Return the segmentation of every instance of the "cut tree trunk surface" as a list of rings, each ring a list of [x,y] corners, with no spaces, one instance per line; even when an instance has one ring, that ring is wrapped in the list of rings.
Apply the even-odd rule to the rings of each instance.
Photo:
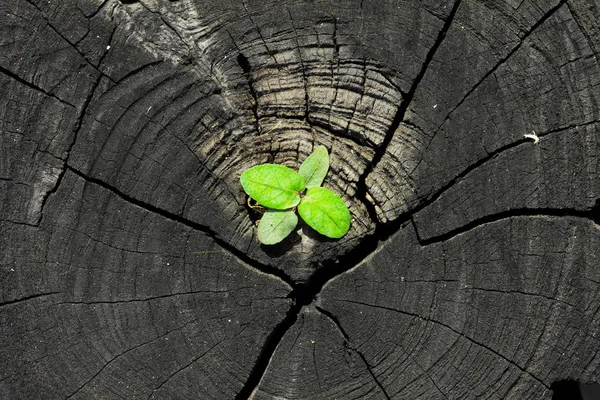
[[[0,0],[0,399],[551,399],[555,381],[600,383],[600,1],[558,0],[349,1],[293,0],[139,0]],[[249,208],[238,178],[248,167],[272,161],[296,169],[318,144],[328,147],[332,164],[324,185],[342,195],[353,216],[350,232],[340,240],[328,240],[303,225],[278,246],[263,246],[256,239],[257,212]]]

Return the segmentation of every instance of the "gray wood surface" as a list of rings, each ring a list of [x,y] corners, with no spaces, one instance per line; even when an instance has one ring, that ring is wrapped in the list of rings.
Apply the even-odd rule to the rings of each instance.
[[[158,0],[0,0],[0,399],[551,399],[555,381],[600,382],[600,63],[600,2],[596,0],[298,1]],[[264,246],[257,242],[255,224],[260,214],[248,207],[238,176],[252,165],[274,161],[295,168],[321,143],[329,149],[332,165],[324,185],[342,195],[354,216],[350,233],[339,241],[325,239],[303,224],[279,246]]]

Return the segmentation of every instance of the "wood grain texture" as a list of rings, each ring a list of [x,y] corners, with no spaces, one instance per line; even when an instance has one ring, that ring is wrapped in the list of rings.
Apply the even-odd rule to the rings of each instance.
[[[0,399],[551,399],[553,382],[568,379],[599,384],[600,183],[600,2],[567,0],[525,1],[449,0],[445,1],[199,0],[64,0],[0,0],[0,338]],[[319,144],[329,149],[331,167],[323,185],[341,195],[353,215],[350,231],[341,241],[323,238],[303,223],[278,246],[262,246],[255,237],[259,213],[249,207],[238,178],[245,169],[265,162],[283,164],[295,170]]]
[[[597,291],[600,273],[597,267],[598,229],[587,219],[538,216],[505,219],[478,227],[439,243],[421,246],[412,227],[408,226],[355,269],[331,281],[320,295],[319,306],[336,317],[348,337],[348,342],[362,354],[390,398],[551,398],[550,384],[560,378],[575,378],[585,381],[597,381],[598,361],[596,350],[599,324]]]
[[[370,373],[367,365],[357,351],[349,346],[343,335],[329,318],[314,308],[307,308],[300,314],[297,322],[288,332],[278,347],[270,366],[253,398],[258,399],[289,398],[342,398],[346,399],[381,398],[385,393]]]

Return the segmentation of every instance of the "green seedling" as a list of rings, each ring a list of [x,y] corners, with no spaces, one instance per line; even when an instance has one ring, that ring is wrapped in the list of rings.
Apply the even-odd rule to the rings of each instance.
[[[266,207],[266,211],[259,222],[257,235],[260,242],[264,244],[276,244],[289,235],[295,228],[298,222],[295,210],[308,225],[321,234],[330,238],[340,238],[346,234],[350,228],[351,218],[349,210],[341,197],[328,189],[320,187],[329,169],[329,156],[327,150],[324,146],[319,146],[302,164],[298,172],[282,165],[272,164],[265,164],[256,166],[244,171],[240,178],[241,184],[245,192],[261,206]]]

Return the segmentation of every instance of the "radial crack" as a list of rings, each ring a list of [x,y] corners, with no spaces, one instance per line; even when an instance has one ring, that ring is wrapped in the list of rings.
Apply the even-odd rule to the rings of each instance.
[[[375,168],[385,154],[389,145],[393,138],[396,131],[404,119],[405,114],[413,99],[415,93],[428,69],[429,66],[435,55],[445,38],[451,26],[461,2],[461,0],[457,0],[454,4],[452,9],[442,28],[438,34],[435,42],[428,52],[419,72],[415,78],[408,93],[397,110],[383,141],[377,148],[373,160],[360,178],[359,182],[363,190],[362,194],[366,193],[366,186],[365,182],[367,177]]]
[[[548,301],[551,303],[559,303],[565,305],[571,309],[575,313],[581,313],[581,311],[577,309],[577,305],[572,304],[560,299],[542,294],[536,293],[527,292],[520,290],[503,290],[488,288],[469,286],[464,287],[458,290],[473,291],[478,291],[486,293],[490,293],[503,294],[511,296],[515,295],[543,299]]]
[[[502,65],[510,59],[521,47],[528,37],[536,31],[538,27],[542,25],[545,22],[567,2],[567,0],[561,0],[557,5],[552,8],[544,15],[522,36],[517,44],[506,56],[501,59],[469,90],[457,104],[456,106],[451,109],[431,136],[428,144],[426,147],[427,149],[443,125],[448,121],[450,117],[466,100],[478,87]]]
[[[57,294],[61,294],[63,292],[47,292],[45,293],[41,293],[15,299],[0,303],[0,307],[3,307],[22,303],[31,300],[44,298],[53,295]]]
[[[406,112],[411,104],[417,89],[434,57],[445,38],[453,22],[461,2],[461,0],[457,0],[454,4],[452,9],[444,24],[439,32],[433,45],[428,52],[419,72],[415,78],[411,86],[409,91],[398,108],[381,144],[375,148],[375,152],[372,162],[367,166],[357,182],[356,197],[364,204],[371,219],[374,221],[378,220],[377,213],[375,206],[367,197],[368,191],[366,181],[367,177],[373,172],[385,154],[397,130],[404,119]]]
[[[89,94],[83,103],[82,108],[77,118],[77,121],[74,130],[71,142],[66,150],[66,156],[63,161],[63,165],[54,185],[43,197],[40,206],[40,212],[38,220],[36,222],[36,226],[40,225],[43,218],[45,205],[51,195],[57,191],[66,172],[69,159],[72,150],[77,140],[77,138],[83,124],[83,120],[90,105],[96,91],[99,86],[103,76],[100,73]]]
[[[47,26],[79,54],[80,57],[91,67],[100,74],[108,79],[112,82],[115,83],[110,76],[107,75],[99,69],[100,63],[97,65],[92,64],[82,52],[82,51],[77,48],[77,45],[68,40],[62,33],[51,24],[49,19],[46,16],[41,8],[30,0],[25,0],[32,6],[37,9],[40,15],[46,22]]]
[[[350,340],[344,329],[342,327],[338,319],[330,312],[322,308],[317,306],[316,309],[325,316],[332,321],[344,338],[344,344],[347,349],[354,352],[360,357],[364,364],[371,377],[375,383],[379,388],[387,400],[391,400],[391,398],[372,370],[372,368],[362,353],[356,348],[350,345]]]
[[[141,303],[160,299],[164,299],[173,297],[186,296],[198,294],[203,294],[207,293],[214,294],[228,294],[234,290],[197,290],[199,291],[179,292],[166,294],[164,295],[154,296],[138,299],[115,300],[107,301],[76,301],[64,302],[56,303],[56,305],[86,305],[109,304],[122,304]],[[239,288],[235,290],[243,289]]]
[[[529,376],[545,387],[546,389],[550,390],[549,386],[539,378],[515,362],[511,360],[497,351],[473,338],[440,321],[419,315],[420,314],[400,310],[390,307],[369,304],[352,300],[337,300],[337,301],[355,304],[362,306],[380,309],[397,313],[417,318],[425,322],[429,322],[438,325],[447,329],[470,342],[484,349],[500,358]]]
[[[40,87],[22,78],[16,74],[0,66],[0,73],[1,73],[26,86],[34,90],[47,96],[55,99],[61,103],[71,107],[76,108],[74,105],[52,93],[47,91]]]
[[[491,152],[486,156],[476,161],[468,166],[464,169],[445,185],[439,189],[433,194],[429,196],[421,203],[416,206],[410,213],[413,215],[424,209],[432,204],[451,188],[460,182],[468,175],[475,170],[490,161],[494,159],[500,154],[523,145],[528,145],[532,142],[527,137],[510,143]],[[553,129],[543,133],[537,134],[538,140],[552,134],[563,132],[568,130],[577,129],[597,124],[600,124],[600,120],[594,120],[583,123],[573,124]],[[598,218],[591,212],[587,218],[594,220]],[[402,221],[407,220],[401,216],[397,218]]]
[[[194,230],[202,232],[212,239],[219,246],[233,255],[247,265],[261,272],[278,278],[290,286],[294,286],[293,280],[285,273],[277,268],[267,265],[258,262],[220,237],[220,235],[209,227],[188,219],[182,216],[160,208],[156,206],[138,199],[126,194],[120,190],[99,179],[88,176],[68,164],[65,168],[86,181],[97,185],[111,192],[123,200],[147,211],[165,218],[182,224]]]
[[[244,385],[234,400],[245,400],[250,399],[262,379],[279,344],[285,335],[296,322],[303,305],[297,301],[290,308],[287,313],[285,318],[279,323],[275,327],[268,336],[254,365]]]
[[[585,210],[545,208],[522,208],[518,209],[513,209],[485,216],[474,220],[462,226],[447,232],[443,234],[424,239],[419,236],[418,230],[413,218],[411,220],[416,233],[419,244],[425,246],[450,240],[457,236],[461,235],[485,225],[497,222],[503,220],[518,217],[551,217],[555,218],[560,217],[581,218],[593,221],[593,209]]]
[[[215,348],[227,339],[224,339],[219,341],[212,346],[201,354],[193,358],[190,362],[183,366],[173,373],[165,380],[158,386],[154,389],[152,391],[148,397],[147,400],[151,399],[155,392],[159,390],[166,384],[174,377],[187,369]]]
[[[81,385],[71,394],[66,397],[66,400],[70,399],[78,393],[98,376],[110,365],[118,359],[135,350],[151,343],[166,336],[175,331],[182,329],[192,323],[196,322],[198,318],[187,322],[183,325],[179,327],[166,332],[148,341],[138,344],[133,347],[128,349],[125,351],[116,355],[109,360],[91,377],[85,382]]]

